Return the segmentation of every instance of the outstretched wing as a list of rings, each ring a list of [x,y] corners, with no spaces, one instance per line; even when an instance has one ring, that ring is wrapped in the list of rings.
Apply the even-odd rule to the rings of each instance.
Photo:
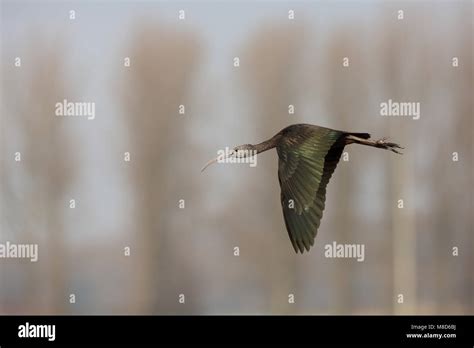
[[[313,244],[319,227],[325,205],[326,187],[338,163],[344,147],[343,132],[323,128],[319,128],[306,133],[284,138],[277,148],[279,159],[278,175],[281,188],[281,201],[286,228],[295,251],[303,253],[306,248],[307,252]]]

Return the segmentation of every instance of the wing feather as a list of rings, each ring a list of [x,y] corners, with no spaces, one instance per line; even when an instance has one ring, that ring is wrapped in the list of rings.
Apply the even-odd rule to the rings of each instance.
[[[281,201],[285,223],[291,243],[296,252],[308,251],[314,243],[325,206],[326,187],[338,163],[344,147],[343,132],[323,128],[319,128],[302,134],[297,134],[281,141],[277,148],[279,159],[279,168],[278,173],[281,189]]]

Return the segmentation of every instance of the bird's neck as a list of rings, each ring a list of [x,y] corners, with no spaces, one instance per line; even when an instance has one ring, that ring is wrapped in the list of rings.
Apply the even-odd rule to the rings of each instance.
[[[276,147],[279,136],[279,134],[278,134],[273,137],[261,143],[257,144],[254,146],[256,151],[257,151],[257,154],[268,150],[273,148]]]

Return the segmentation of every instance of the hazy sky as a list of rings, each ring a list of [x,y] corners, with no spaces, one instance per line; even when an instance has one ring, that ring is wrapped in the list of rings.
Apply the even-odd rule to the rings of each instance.
[[[89,210],[88,217],[92,217],[105,226],[114,226],[121,215],[114,214],[126,199],[129,188],[121,175],[106,175],[108,166],[119,169],[110,155],[119,144],[110,141],[120,141],[120,134],[123,130],[121,105],[117,104],[114,73],[127,54],[133,57],[133,52],[127,52],[126,46],[137,25],[144,22],[153,23],[175,29],[196,32],[203,48],[203,55],[200,59],[197,83],[200,87],[193,97],[197,100],[212,96],[215,100],[213,108],[202,110],[198,117],[229,131],[215,132],[216,127],[203,127],[194,134],[197,142],[206,142],[211,135],[213,140],[209,155],[213,155],[215,144],[221,145],[227,141],[241,141],[242,136],[231,130],[246,130],[248,126],[235,123],[249,107],[243,103],[231,68],[232,58],[239,55],[239,50],[253,31],[266,23],[287,22],[288,9],[293,9],[298,23],[302,22],[315,33],[310,42],[324,54],[324,36],[350,20],[361,33],[359,45],[367,45],[364,34],[376,30],[379,17],[388,15],[387,9],[395,10],[397,5],[376,1],[219,1],[74,1],[70,2],[54,1],[2,1],[2,60],[11,61],[18,55],[24,55],[21,50],[42,37],[55,42],[63,41],[64,57],[67,61],[66,71],[75,90],[74,98],[95,101],[97,105],[97,116],[93,123],[84,122],[75,124],[71,131],[76,134],[77,139],[88,139],[80,143],[80,154],[84,162],[80,169],[83,177],[75,191],[90,203],[101,197],[108,203],[101,205],[101,211]],[[325,111],[316,99],[310,106],[300,105],[298,110],[306,110],[306,114],[298,116],[299,120],[314,119],[311,115],[319,114],[320,123],[337,128],[336,124],[326,124]],[[446,16],[446,6],[437,4],[430,11],[432,20],[442,19],[445,24],[456,19]],[[186,10],[186,21],[178,21],[177,16],[180,9]],[[70,9],[76,11],[76,19],[72,21],[68,18]],[[29,64],[28,57],[23,56],[23,64]]]
[[[407,213],[435,220],[430,200],[439,197],[436,184],[421,175],[426,168],[434,168],[439,153],[446,150],[431,151],[431,140],[438,146],[443,129],[454,129],[450,116],[456,108],[456,95],[460,85],[446,83],[451,59],[464,36],[459,31],[467,28],[461,8],[451,2],[408,1],[77,1],[1,1],[1,49],[2,69],[11,69],[15,57],[22,57],[22,71],[14,71],[28,83],[27,69],[41,69],[31,57],[32,48],[41,53],[45,44],[61,44],[59,53],[65,64],[65,75],[72,90],[65,91],[64,98],[73,101],[92,101],[96,103],[96,120],[67,120],[67,128],[74,153],[70,155],[78,162],[78,179],[67,195],[78,198],[79,212],[62,214],[65,240],[76,252],[89,243],[97,253],[102,252],[101,243],[128,241],[141,232],[135,229],[133,182],[126,175],[122,155],[129,145],[126,118],[130,118],[121,100],[123,57],[135,55],[129,49],[132,39],[145,22],[157,28],[157,41],[162,30],[193,32],[200,44],[198,68],[186,111],[191,148],[180,147],[190,161],[169,170],[173,172],[183,168],[176,177],[185,178],[195,186],[200,204],[183,217],[174,211],[169,231],[156,231],[167,236],[177,255],[181,252],[194,256],[189,269],[203,265],[201,276],[198,286],[213,294],[202,302],[211,312],[216,297],[223,297],[221,312],[235,305],[223,290],[232,283],[219,284],[220,270],[233,266],[229,250],[209,247],[243,241],[239,235],[228,236],[215,217],[231,205],[225,204],[235,199],[242,200],[241,212],[264,203],[258,192],[275,193],[275,204],[279,205],[277,173],[268,178],[263,170],[277,165],[275,152],[263,154],[258,160],[263,166],[245,172],[239,167],[212,168],[202,176],[198,170],[221,147],[262,141],[251,120],[259,117],[251,106],[249,86],[232,66],[234,57],[242,54],[262,28],[277,28],[280,23],[288,24],[288,9],[295,9],[295,25],[303,24],[305,29],[304,58],[298,73],[311,80],[311,93],[297,87],[297,113],[288,123],[308,122],[339,129],[344,121],[353,131],[370,132],[374,129],[390,132],[392,126],[397,132],[395,140],[408,148],[402,160],[391,153],[375,154],[373,149],[354,150],[354,158],[363,158],[365,172],[352,176],[351,197],[335,196],[337,183],[330,183],[328,190],[333,193],[328,202],[323,225],[338,218],[338,209],[330,209],[341,199],[350,201],[357,229],[351,237],[355,240],[365,237],[377,245],[391,238],[390,231],[371,231],[378,226],[391,226],[393,197],[387,194],[392,184],[396,160],[411,164],[412,175],[404,181],[401,191],[411,199]],[[369,91],[351,104],[351,114],[342,122],[330,107],[337,108],[337,99],[329,104],[327,90],[337,93],[345,78],[334,81],[328,68],[328,56],[334,48],[329,39],[337,36],[349,39],[338,42],[357,47],[354,59],[367,64],[368,76],[355,75]],[[400,55],[393,65],[403,67],[399,82],[388,81],[380,57],[385,46],[370,40],[386,39],[386,27],[397,33],[395,12],[403,7],[410,30],[429,40],[411,43]],[[377,109],[380,101],[389,97],[397,89],[407,91],[408,101],[426,96],[420,121],[403,120],[397,123],[380,118]],[[309,258],[297,260],[313,272],[314,287],[304,285],[311,303],[313,289],[329,294],[334,284],[319,288],[316,283],[327,275],[329,280],[331,269],[321,262],[316,270],[311,262],[323,257],[313,250]],[[259,273],[247,279],[249,303],[258,302],[263,288],[257,288]],[[423,59],[430,59],[429,70],[446,63],[445,69],[428,76],[413,70],[421,68]],[[246,214],[247,218],[258,220],[261,228],[252,232],[263,242],[262,234],[270,233],[259,214]],[[21,139],[9,134],[3,153],[11,153],[21,146]],[[269,183],[265,190],[252,187],[258,193],[245,191],[245,180]],[[15,193],[26,191],[23,178],[12,177]],[[280,128],[267,114],[268,138]],[[354,90],[343,90],[348,100],[364,89],[351,81]],[[338,166],[332,181],[349,172],[346,163]],[[443,186],[455,194],[461,189],[447,179]],[[331,236],[329,227],[318,239],[317,247]],[[14,239],[13,232],[2,227],[2,239]],[[86,288],[89,284],[81,280],[87,273],[72,279]],[[186,10],[186,21],[178,21],[179,9]],[[361,298],[370,297],[372,293],[360,288]],[[214,264],[223,254],[230,257],[221,264]],[[280,217],[281,233],[285,233],[279,210],[271,215]],[[468,221],[460,219],[457,226],[465,229]],[[75,10],[76,20],[69,20],[69,10]],[[382,249],[373,249],[372,260],[377,257]],[[1,124],[5,134],[9,133],[8,124]],[[170,143],[170,157],[184,155],[174,153]],[[401,132],[401,123],[412,132]],[[422,56],[428,52],[436,52],[437,56]],[[247,276],[247,269],[241,268],[241,275]],[[377,138],[391,134],[373,134]],[[321,278],[314,276],[317,272],[325,275]],[[254,206],[245,200],[255,199]],[[10,287],[14,296],[16,284]],[[422,236],[430,231],[417,231]],[[176,191],[176,200],[183,193]],[[315,301],[324,301],[322,294]],[[2,82],[2,89],[10,87]]]

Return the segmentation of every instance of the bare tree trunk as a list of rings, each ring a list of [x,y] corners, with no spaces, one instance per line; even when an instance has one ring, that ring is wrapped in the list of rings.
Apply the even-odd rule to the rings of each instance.
[[[296,103],[298,93],[294,84],[296,77],[303,41],[303,27],[282,25],[282,26],[264,28],[247,44],[244,59],[245,65],[241,69],[245,72],[244,79],[250,89],[255,109],[255,123],[257,131],[256,139],[263,139],[268,138],[289,124],[293,115],[289,114],[289,105]],[[266,197],[259,196],[259,204],[272,202],[261,209],[269,210],[263,215],[272,217],[265,220],[265,224],[273,227],[264,229],[270,234],[273,255],[278,255],[277,259],[266,259],[262,265],[261,260],[254,263],[262,266],[262,274],[266,275],[266,285],[269,289],[269,307],[270,313],[291,313],[295,311],[295,305],[298,301],[293,304],[289,298],[292,293],[297,300],[297,269],[295,260],[298,256],[294,254],[289,240],[286,236],[279,198],[279,190],[277,176],[277,165],[259,169],[265,171],[264,178],[273,178],[274,191],[266,191],[271,193]],[[254,193],[266,186],[262,183],[255,183]]]
[[[130,57],[130,67],[125,71],[127,83],[123,88],[125,114],[131,145],[130,177],[134,184],[136,208],[132,213],[136,215],[137,253],[140,257],[140,271],[136,293],[139,294],[138,305],[139,312],[153,314],[165,312],[175,312],[178,308],[178,293],[169,293],[175,291],[167,279],[173,279],[173,272],[179,272],[173,265],[180,265],[179,256],[169,251],[167,238],[174,225],[171,217],[170,206],[175,206],[179,198],[180,178],[184,181],[184,177],[172,171],[178,159],[174,155],[186,144],[181,127],[179,111],[180,105],[184,105],[186,94],[191,85],[193,73],[197,66],[198,46],[195,36],[190,33],[169,31],[169,29],[155,25],[145,24],[135,35],[127,53]],[[175,298],[177,302],[170,302],[167,297]]]

